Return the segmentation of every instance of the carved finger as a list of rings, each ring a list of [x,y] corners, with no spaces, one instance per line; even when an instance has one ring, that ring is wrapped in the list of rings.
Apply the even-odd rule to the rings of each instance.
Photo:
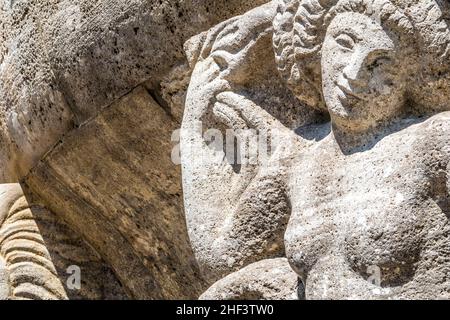
[[[249,127],[257,129],[270,129],[274,127],[274,126],[278,127],[276,122],[270,114],[252,101],[239,94],[232,92],[229,91],[220,93],[216,97],[217,101],[227,106],[232,109],[236,110],[240,115],[242,119],[246,122]]]
[[[235,130],[240,129],[246,129],[247,125],[238,112],[234,109],[228,105],[223,103],[218,102],[214,105],[213,112],[217,119],[228,127]]]

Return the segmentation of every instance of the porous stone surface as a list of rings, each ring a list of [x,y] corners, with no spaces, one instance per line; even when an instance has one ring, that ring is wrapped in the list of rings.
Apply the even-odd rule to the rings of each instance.
[[[212,286],[205,295],[213,297],[228,296],[236,287],[228,283],[239,277],[244,285],[254,275],[242,276],[240,269],[256,261],[286,255],[291,267],[304,282],[306,299],[448,299],[450,295],[449,151],[450,45],[450,6],[447,0],[279,0],[260,7],[211,29],[196,63],[187,95],[181,137],[184,197],[188,228],[194,251],[208,282],[227,276]],[[270,131],[279,138],[264,161],[250,161],[256,155],[246,150],[249,143],[245,140]],[[227,129],[232,129],[239,140],[240,157],[249,161],[238,164],[226,144],[215,143]],[[297,100],[293,104],[286,95],[273,90],[280,80]],[[263,44],[265,33],[271,38],[275,55]],[[267,86],[259,76],[261,70],[264,75],[271,75]],[[270,74],[273,65],[281,77]],[[276,102],[268,100],[267,96],[277,97]]]
[[[277,258],[264,260],[251,264],[240,270],[231,274],[212,285],[206,292],[201,295],[200,300],[299,300],[304,298],[304,288],[296,273],[291,269],[286,258]]]
[[[290,208],[284,176],[288,169],[283,161],[277,161],[283,157],[284,151],[279,151],[273,158],[262,166],[255,162],[235,166],[235,159],[224,158],[224,149],[208,145],[203,138],[206,129],[214,129],[225,138],[226,129],[244,129],[272,128],[289,139],[290,128],[295,128],[305,121],[315,119],[316,113],[303,107],[287,89],[278,75],[273,53],[269,55],[272,36],[272,22],[276,12],[275,3],[270,3],[224,23],[210,30],[195,65],[187,95],[185,112],[181,133],[181,156],[183,172],[184,202],[190,239],[200,267],[208,282],[212,283],[229,273],[259,260],[284,256],[283,237],[290,213]],[[240,108],[239,112],[250,116],[249,124],[229,111],[228,104],[235,104]],[[240,139],[248,139],[254,144],[254,136],[236,136]],[[194,56],[187,45],[188,56]],[[257,115],[254,110],[262,110]]]
[[[0,183],[0,231],[0,299],[193,299],[327,299],[450,299],[450,3],[446,0],[204,0],[90,0],[7,0],[0,2]],[[67,273],[72,265],[81,268],[81,289],[72,290]],[[177,166],[178,148],[181,152],[181,166]]]
[[[265,2],[261,0],[244,1],[236,0],[227,1],[207,0],[144,1],[140,0],[79,0],[75,1],[5,0],[0,3],[0,80],[1,122],[2,168],[0,176],[2,181],[13,182],[25,175],[29,170],[58,140],[60,136],[95,116],[99,111],[144,82],[149,81],[156,96],[160,96],[160,83],[172,67],[183,62],[183,43],[190,37],[224,20]]]
[[[96,118],[64,137],[58,145],[42,159],[24,180],[23,184],[26,194],[44,203],[64,220],[94,248],[110,265],[131,298],[142,299],[197,298],[204,286],[191,250],[185,224],[181,199],[180,170],[171,160],[172,145],[170,138],[173,131],[177,129],[177,123],[167,112],[156,103],[145,88],[139,87],[101,112]]]
[[[95,250],[84,241],[65,223],[49,210],[38,204],[34,204],[27,201],[19,184],[2,184],[0,188],[0,216],[5,217],[0,229],[0,298],[5,299],[44,299],[48,300],[63,299],[128,299],[124,289],[110,268]],[[75,265],[80,268],[80,288],[75,290],[71,285],[69,267]]]
[[[82,270],[82,281],[89,281],[91,285],[81,285],[87,292],[64,292],[65,273],[58,273],[62,286],[57,288],[58,298],[138,298],[142,299],[197,298],[205,287],[189,244],[183,214],[179,168],[171,162],[171,137],[181,120],[185,96],[191,70],[183,53],[183,45],[186,40],[220,22],[266,2],[267,0],[237,1],[198,0],[64,1],[5,0],[0,3],[0,137],[1,153],[0,182],[20,182],[27,198],[53,214],[59,223],[67,225],[79,241],[85,241],[95,254],[76,263]],[[65,257],[55,269],[67,270],[66,263],[78,260],[63,249],[65,238],[59,234],[53,238],[48,234],[48,250],[63,251]],[[85,271],[89,264],[98,265],[92,270],[99,270],[102,262],[104,266],[103,275]],[[15,281],[10,288],[13,293],[16,286]],[[43,295],[44,299],[57,296]]]
[[[7,272],[6,271],[6,264],[3,258],[0,258],[0,300],[6,300],[9,296],[10,289],[9,282],[9,277]]]

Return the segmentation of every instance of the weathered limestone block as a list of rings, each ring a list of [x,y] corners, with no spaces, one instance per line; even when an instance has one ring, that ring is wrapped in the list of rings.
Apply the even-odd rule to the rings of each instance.
[[[196,298],[209,286],[202,299],[302,298],[301,278],[306,299],[383,299],[450,298],[450,3],[446,0],[304,0],[202,1],[22,0],[0,2],[0,182],[20,182],[26,198],[18,185],[2,185],[0,191],[0,271],[0,298],[90,299],[113,298],[162,299]],[[170,138],[181,122],[182,190],[180,169],[172,162]],[[83,289],[72,292],[65,282],[68,264],[81,266]]]
[[[286,258],[278,258],[274,259],[263,260],[252,264],[236,272],[231,274],[215,283],[204,293],[200,297],[201,300],[296,300],[303,299],[304,295],[304,288],[296,273],[291,269]]]
[[[123,299],[128,297],[110,268],[95,251],[50,211],[37,204],[30,204],[25,198],[19,184],[1,184],[0,189],[0,216],[5,217],[0,229],[0,298],[5,299]],[[72,265],[81,269],[79,287],[72,287],[68,271]]]
[[[138,0],[72,1],[5,0],[0,3],[0,163],[0,182],[21,182],[28,198],[52,209],[56,216],[89,243],[114,272],[110,285],[105,283],[105,293],[92,288],[93,293],[82,295],[89,298],[124,297],[123,291],[115,288],[116,275],[129,298],[196,298],[205,288],[191,251],[184,224],[179,171],[170,161],[170,137],[181,121],[185,93],[191,71],[183,54],[183,43],[190,37],[220,22],[266,2],[268,0],[230,1],[205,0],[147,1]],[[92,286],[101,286],[106,279],[92,276]],[[170,70],[183,70],[181,76]],[[60,246],[56,238],[52,246]]]
[[[204,286],[191,250],[184,221],[181,197],[180,170],[171,160],[172,143],[169,138],[178,125],[172,116],[159,106],[144,88],[139,87],[103,111],[91,121],[64,137],[61,141],[31,172],[24,181],[27,193],[46,204],[90,244],[111,267],[131,298],[148,299],[197,298]]]

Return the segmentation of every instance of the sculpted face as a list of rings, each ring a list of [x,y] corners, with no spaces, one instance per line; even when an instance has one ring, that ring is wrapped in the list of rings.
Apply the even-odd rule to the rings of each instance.
[[[230,128],[271,128],[283,126],[278,115],[261,122],[265,110],[249,97],[241,87],[243,75],[249,75],[266,65],[261,56],[251,57],[245,51],[244,39],[252,39],[261,32],[252,19],[242,23],[246,29],[232,23],[222,31],[210,31],[210,37],[215,36],[217,45],[201,54],[192,75],[187,97],[181,140],[185,209],[191,242],[202,270],[211,280],[215,280],[256,261],[285,255],[291,266],[305,283],[306,297],[321,298],[378,297],[393,288],[405,286],[400,292],[406,297],[417,296],[412,288],[422,288],[422,279],[413,279],[421,258],[422,233],[425,213],[442,218],[442,224],[448,225],[448,213],[438,212],[435,200],[424,211],[422,193],[432,193],[423,185],[436,185],[434,174],[426,176],[433,168],[427,168],[423,136],[433,140],[429,125],[413,126],[414,116],[402,110],[416,105],[411,88],[422,81],[417,60],[421,43],[412,35],[417,33],[417,22],[426,21],[431,30],[421,31],[421,36],[434,29],[445,30],[446,24],[430,21],[438,11],[436,6],[432,11],[422,3],[424,15],[414,14],[409,0],[341,0],[337,1],[280,0],[273,26],[273,44],[277,69],[297,99],[309,107],[329,111],[333,130],[329,130],[328,118],[316,119],[283,134],[284,150],[278,146],[268,164],[233,171],[222,154],[215,158],[220,148],[210,150],[199,132],[189,134],[189,129],[201,126],[201,121],[214,119]],[[448,52],[448,34],[443,31],[428,43],[440,43],[440,52]],[[438,192],[448,196],[447,175],[441,174],[447,162],[440,169],[442,187]],[[361,147],[357,152],[346,152],[348,145]],[[381,272],[375,282],[370,276],[373,270]],[[197,160],[202,153],[206,162],[200,166]],[[230,50],[216,50],[224,43]],[[266,86],[258,86],[257,91],[267,91]],[[268,49],[265,45],[257,48],[264,53]],[[290,103],[283,103],[282,110],[286,111]],[[437,219],[427,225],[432,229]],[[430,284],[430,291],[439,292]],[[254,23],[253,32],[247,29]],[[390,133],[390,128],[401,129]],[[287,216],[287,227],[282,222]],[[434,255],[433,249],[425,254]]]
[[[396,44],[379,23],[370,17],[362,14],[349,12],[340,14],[334,18],[329,27],[322,48],[322,81],[324,98],[331,116],[335,122],[355,122],[351,125],[370,126],[396,113],[403,103],[404,90],[402,88],[405,82],[401,65],[396,57],[397,49]]]

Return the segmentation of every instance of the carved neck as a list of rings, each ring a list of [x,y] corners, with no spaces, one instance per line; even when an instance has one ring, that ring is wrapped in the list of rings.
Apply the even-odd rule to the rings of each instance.
[[[339,146],[343,153],[347,153],[360,152],[365,150],[374,144],[380,136],[383,136],[385,132],[390,130],[389,127],[395,122],[396,117],[391,118],[380,123],[366,122],[360,121],[356,126],[354,123],[341,121],[332,121],[332,131],[334,140]]]

